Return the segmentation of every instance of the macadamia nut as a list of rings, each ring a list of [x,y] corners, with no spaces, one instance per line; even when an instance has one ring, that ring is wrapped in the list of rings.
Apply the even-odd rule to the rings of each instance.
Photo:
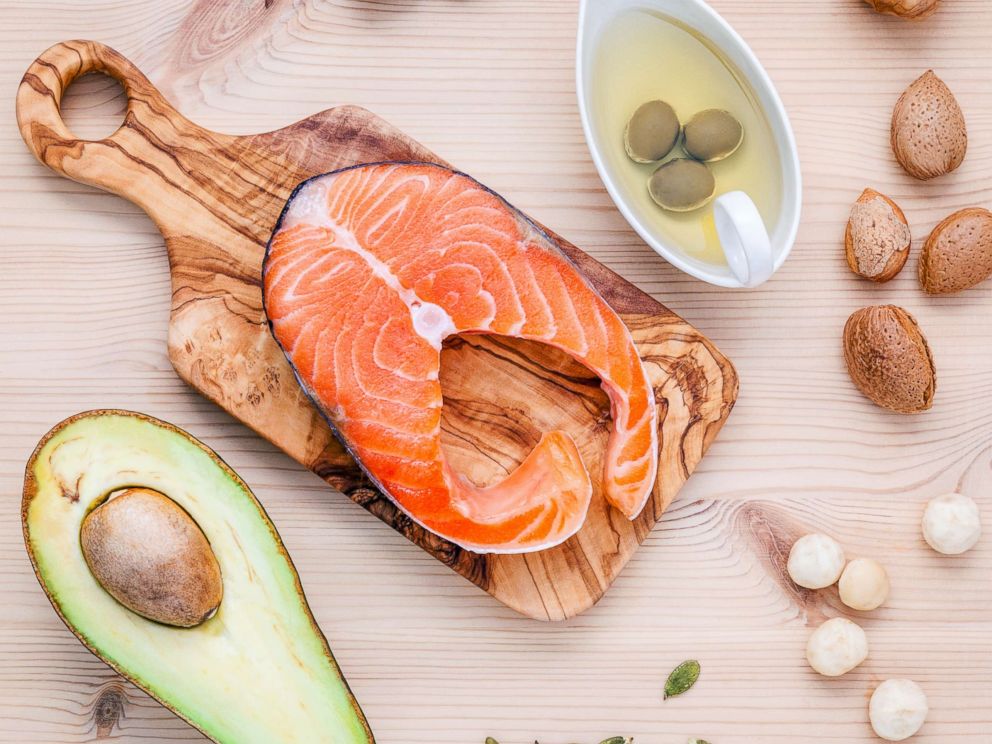
[[[876,561],[866,558],[857,558],[850,561],[844,569],[839,581],[839,593],[841,601],[849,607],[856,610],[867,611],[875,609],[884,603],[888,595],[890,587],[888,576],[884,568]]]
[[[846,618],[833,618],[820,625],[811,635],[808,641],[806,651],[807,659],[811,667],[820,674],[831,677],[841,676],[860,664],[868,656],[868,644],[866,635],[862,628]]]
[[[832,537],[818,533],[812,533],[804,536],[795,542],[790,552],[787,567],[789,575],[797,585],[811,589],[821,589],[832,585],[838,580],[844,567],[846,559],[842,548]]]
[[[869,704],[869,716],[872,727],[879,737],[892,741],[901,741],[917,733],[922,726],[928,713],[928,702],[925,694],[918,684],[908,679],[890,679],[881,683],[872,694]]]
[[[936,497],[929,502],[923,515],[922,526],[924,539],[935,550],[943,554],[954,555],[966,552],[977,543],[981,535],[981,521],[978,507],[974,500],[961,494],[953,493]]]

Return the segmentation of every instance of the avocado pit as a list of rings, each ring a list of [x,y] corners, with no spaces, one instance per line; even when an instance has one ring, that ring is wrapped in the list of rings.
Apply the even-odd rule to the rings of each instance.
[[[144,617],[164,624],[181,627],[193,627],[213,617],[224,594],[219,564],[205,535],[189,514],[164,494],[147,488],[129,488],[114,494],[86,516],[81,525],[80,540],[83,554],[90,571],[104,589],[125,607]]]

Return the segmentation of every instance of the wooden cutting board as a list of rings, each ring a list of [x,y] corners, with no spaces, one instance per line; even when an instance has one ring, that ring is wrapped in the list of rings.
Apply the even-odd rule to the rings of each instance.
[[[388,160],[445,161],[373,114],[356,106],[337,106],[277,131],[249,136],[224,135],[201,128],[178,113],[136,67],[114,50],[93,41],[73,41],[54,45],[29,66],[17,93],[17,116],[22,137],[38,159],[63,176],[118,194],[143,208],[164,235],[172,276],[172,305],[168,338],[169,358],[183,380],[420,547],[510,607],[533,618],[559,621],[587,609],[603,595],[699,462],[730,413],[737,396],[738,380],[732,364],[694,327],[565,240],[551,234],[630,327],[656,391],[662,441],[658,481],[645,511],[632,523],[607,505],[597,487],[584,529],[560,547],[528,555],[481,556],[461,549],[413,524],[370,484],[301,392],[282,353],[270,335],[262,307],[260,273],[264,247],[286,199],[299,182],[314,175],[358,163]],[[560,427],[572,434],[591,473],[599,473],[610,423],[608,402],[595,377],[565,355],[541,344],[494,337],[453,338],[442,351],[443,441],[453,465],[481,485],[505,477],[536,444],[542,432]],[[105,140],[76,140],[61,118],[58,105],[73,79],[95,70],[119,79],[127,95],[127,112],[121,127]]]

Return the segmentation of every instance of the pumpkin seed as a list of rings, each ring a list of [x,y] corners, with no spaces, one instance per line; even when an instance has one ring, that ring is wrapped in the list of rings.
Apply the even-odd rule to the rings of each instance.
[[[700,665],[698,661],[694,660],[687,660],[678,665],[670,674],[665,684],[664,691],[664,699],[680,695],[689,690],[696,682],[700,673]]]

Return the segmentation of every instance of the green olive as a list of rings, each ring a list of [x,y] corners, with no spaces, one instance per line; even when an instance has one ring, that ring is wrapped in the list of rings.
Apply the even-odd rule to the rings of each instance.
[[[627,154],[634,161],[640,163],[656,162],[668,155],[678,142],[681,134],[681,125],[674,109],[665,101],[655,100],[643,104],[636,110],[628,123],[624,133],[624,143]]]
[[[733,154],[741,145],[744,135],[743,125],[732,115],[724,110],[710,109],[697,113],[685,126],[684,150],[692,157],[703,162],[712,162],[721,160]]]
[[[660,206],[668,210],[678,212],[688,212],[702,207],[712,199],[715,191],[715,179],[709,168],[704,164],[695,160],[681,158],[671,160],[657,169],[648,181],[648,188],[652,199]]]

